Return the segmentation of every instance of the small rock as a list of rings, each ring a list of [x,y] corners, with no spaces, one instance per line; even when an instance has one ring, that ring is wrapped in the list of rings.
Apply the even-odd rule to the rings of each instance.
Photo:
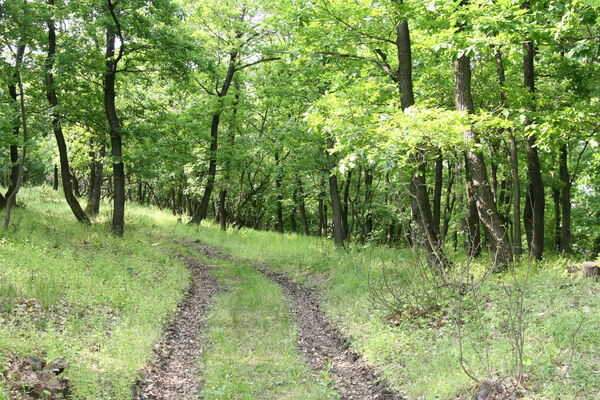
[[[473,396],[473,400],[487,400],[491,392],[492,388],[492,386],[487,382],[483,382],[476,392],[474,398]]]
[[[47,370],[51,371],[54,375],[58,375],[62,373],[68,366],[69,365],[68,361],[63,358],[56,358],[48,364],[47,369]]]
[[[28,357],[24,360],[22,368],[24,369],[28,369],[32,371],[42,371],[46,365],[46,363],[44,360],[34,357]]]

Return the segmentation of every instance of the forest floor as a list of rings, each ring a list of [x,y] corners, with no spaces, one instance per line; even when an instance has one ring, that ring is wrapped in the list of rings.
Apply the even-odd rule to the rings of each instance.
[[[0,234],[0,399],[34,399],[30,379],[48,377],[48,390],[38,398],[58,398],[67,392],[74,399],[186,399],[190,398],[219,399],[471,399],[479,386],[460,368],[460,335],[464,363],[478,379],[493,382],[506,398],[545,399],[600,399],[600,282],[580,276],[567,266],[572,260],[549,257],[544,263],[517,265],[512,273],[494,274],[474,298],[468,298],[457,315],[455,299],[436,292],[422,313],[399,301],[393,313],[374,300],[374,295],[403,300],[418,300],[411,251],[367,244],[336,253],[327,239],[241,229],[224,231],[213,225],[189,226],[163,211],[129,203],[125,238],[111,236],[108,204],[91,227],[75,223],[61,196],[47,188],[25,189],[20,196],[23,206],[14,211],[12,228]],[[510,300],[527,276],[523,310],[523,381],[507,379],[515,373],[515,349],[511,339]],[[56,378],[51,372],[62,362],[69,363]],[[474,275],[487,262],[483,260],[472,263]]]

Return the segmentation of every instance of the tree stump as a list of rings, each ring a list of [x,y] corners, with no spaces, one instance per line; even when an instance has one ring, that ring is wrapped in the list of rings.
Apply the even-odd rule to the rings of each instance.
[[[587,278],[592,277],[599,277],[600,275],[600,268],[598,267],[598,263],[594,262],[584,262],[582,265],[582,270],[583,276]]]

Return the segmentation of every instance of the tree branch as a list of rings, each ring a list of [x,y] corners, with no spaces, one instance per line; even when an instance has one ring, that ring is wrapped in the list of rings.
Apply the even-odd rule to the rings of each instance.
[[[244,65],[236,68],[235,71],[239,71],[254,65],[259,64],[264,62],[268,62],[282,59],[279,57],[271,57],[273,58],[269,58],[261,59],[257,61],[250,63]]]
[[[316,54],[328,55],[337,57],[341,58],[345,58],[366,61],[371,62],[377,65],[381,69],[389,75],[394,81],[398,81],[398,76],[391,68],[387,62],[383,61],[373,58],[341,53],[331,52],[317,52]]]

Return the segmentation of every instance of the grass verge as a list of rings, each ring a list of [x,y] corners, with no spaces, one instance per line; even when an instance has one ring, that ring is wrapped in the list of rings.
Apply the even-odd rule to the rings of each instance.
[[[19,195],[20,208],[14,209],[9,231],[0,230],[0,370],[8,357],[36,356],[47,360],[62,357],[72,363],[65,373],[73,383],[73,399],[126,399],[131,397],[131,387],[139,371],[151,355],[151,348],[161,335],[161,328],[176,306],[189,282],[189,275],[185,266],[155,238],[156,228],[165,217],[163,213],[128,205],[126,234],[122,240],[110,234],[108,212],[104,211],[91,227],[76,223],[61,195],[47,188],[22,189]],[[0,399],[8,398],[8,389],[0,384]]]

